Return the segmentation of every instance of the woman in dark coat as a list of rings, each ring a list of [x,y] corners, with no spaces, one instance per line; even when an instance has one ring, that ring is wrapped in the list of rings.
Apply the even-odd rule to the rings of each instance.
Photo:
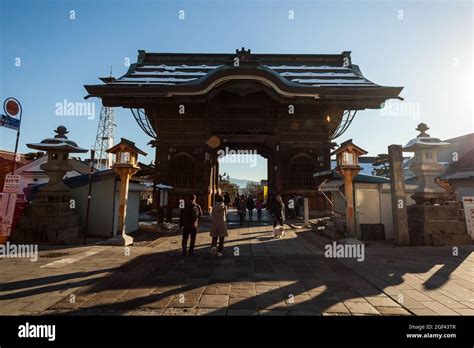
[[[274,227],[278,226],[276,225],[283,226],[285,219],[285,205],[282,200],[282,197],[278,194],[275,199],[273,203],[272,212],[271,210],[274,219],[274,223],[273,227]]]

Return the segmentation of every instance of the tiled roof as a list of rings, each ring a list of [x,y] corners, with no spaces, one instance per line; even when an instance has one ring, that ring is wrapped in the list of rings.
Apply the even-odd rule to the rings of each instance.
[[[118,78],[111,77],[101,78],[103,85],[85,85],[90,97],[112,98],[136,96],[143,97],[167,97],[175,95],[193,95],[202,94],[219,85],[231,80],[259,80],[270,86],[280,94],[287,96],[309,97],[318,99],[361,100],[371,101],[376,104],[387,99],[394,98],[402,99],[399,95],[403,87],[388,87],[379,85],[365,78],[357,65],[352,64],[350,53],[346,51],[339,54],[254,54],[242,48],[234,54],[148,53],[144,51],[139,51],[137,62],[131,65],[126,74]]]
[[[271,55],[254,55],[261,63],[258,68],[272,73],[278,76],[288,83],[304,86],[336,86],[340,85],[355,86],[369,86],[374,87],[378,85],[365,78],[360,71],[357,65],[343,67],[342,58],[340,62],[331,57],[326,58],[321,55],[307,56],[307,64],[292,63],[290,57],[281,56],[279,61],[270,60]],[[213,64],[206,64],[206,55],[202,56],[200,60],[194,61],[180,61],[178,55],[171,59],[167,54],[152,54],[140,53],[144,58],[131,66],[128,72],[121,77],[109,83],[114,84],[143,84],[176,85],[192,83],[204,78],[214,71],[225,69],[235,55],[222,55],[221,59]]]

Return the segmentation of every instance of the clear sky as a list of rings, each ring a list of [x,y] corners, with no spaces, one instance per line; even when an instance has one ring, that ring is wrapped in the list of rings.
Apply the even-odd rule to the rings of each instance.
[[[108,76],[111,65],[116,78],[126,72],[126,58],[135,63],[138,49],[157,52],[216,52],[231,53],[243,46],[257,53],[339,53],[346,50],[352,51],[352,63],[358,64],[366,77],[379,84],[391,86],[404,86],[405,110],[394,104],[389,109],[360,111],[347,133],[336,141],[350,139],[373,155],[386,151],[387,146],[394,143],[404,144],[418,133],[413,130],[422,121],[430,126],[432,135],[445,139],[473,132],[473,5],[471,1],[266,1],[227,0],[223,1],[79,0],[62,1],[0,0],[0,99],[13,96],[22,102],[24,112],[19,151],[26,152],[25,142],[38,142],[49,135],[61,123],[70,129],[69,137],[83,147],[92,148],[95,138],[101,101],[96,100],[95,120],[84,116],[56,116],[56,103],[69,102],[82,102],[86,92],[82,85],[99,83],[98,76]],[[146,143],[150,140],[136,124],[129,110],[116,109],[117,138],[127,137],[149,153],[153,153]],[[256,167],[233,166],[230,176],[257,180],[266,176],[265,163],[260,161]],[[14,150],[15,131],[0,127],[0,149]],[[179,19],[180,10],[184,10],[185,18]],[[294,11],[294,19],[289,19],[290,10]],[[153,156],[149,155],[145,162],[151,161]],[[76,18],[71,19],[71,10]]]

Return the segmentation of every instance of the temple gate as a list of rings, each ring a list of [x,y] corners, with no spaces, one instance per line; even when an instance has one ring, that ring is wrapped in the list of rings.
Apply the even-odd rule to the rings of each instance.
[[[255,54],[243,48],[232,54],[147,53],[139,50],[137,62],[120,78],[100,78],[104,84],[84,86],[91,97],[100,97],[104,106],[129,108],[139,125],[151,139],[151,144],[155,149],[155,182],[176,187],[170,198],[172,205],[185,194],[194,193],[205,210],[210,205],[218,184],[219,165],[217,159],[218,149],[254,150],[267,159],[269,191],[285,196],[292,194],[310,198],[310,208],[316,208],[321,201],[316,188],[319,184],[313,177],[313,173],[330,169],[330,152],[334,145],[334,140],[348,128],[358,110],[380,108],[387,99],[397,98],[403,87],[387,87],[378,85],[366,79],[356,65],[352,64],[349,51],[337,54]]]

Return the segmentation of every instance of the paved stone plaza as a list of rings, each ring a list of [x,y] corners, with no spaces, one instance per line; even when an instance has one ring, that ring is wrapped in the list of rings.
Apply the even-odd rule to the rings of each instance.
[[[324,245],[330,242],[312,232],[301,229],[290,229],[282,240],[273,238],[271,226],[257,223],[246,224],[242,227],[232,222],[224,258],[213,258],[209,255],[210,239],[206,222],[197,236],[196,255],[182,259],[180,250],[181,236],[175,233],[169,233],[128,248],[113,246],[94,245],[71,247],[42,247],[38,261],[10,258],[0,259],[0,315],[42,314],[79,315],[474,315],[473,246],[459,247],[459,256],[453,256],[452,247],[411,247],[401,248],[386,244],[367,244],[365,251],[365,261],[330,259],[324,256]]]

